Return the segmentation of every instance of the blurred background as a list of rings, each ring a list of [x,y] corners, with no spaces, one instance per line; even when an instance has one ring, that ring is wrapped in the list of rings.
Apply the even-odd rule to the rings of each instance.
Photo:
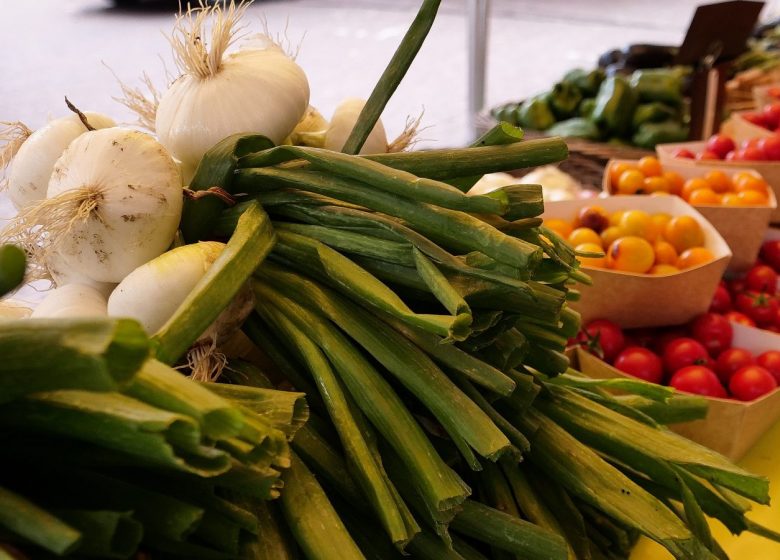
[[[143,71],[163,90],[166,83],[165,67],[174,72],[166,36],[170,31],[178,3],[144,0],[113,2],[109,0],[0,0],[0,120],[21,120],[33,128],[65,112],[64,94],[82,109],[105,112],[120,120],[133,121],[131,113],[111,98],[121,94],[115,75],[128,85],[137,86]],[[697,3],[693,0],[532,0],[491,0],[488,28],[485,105],[489,107],[511,99],[521,99],[548,88],[567,70],[575,66],[592,67],[602,52],[631,43],[680,44]],[[261,31],[263,17],[272,32],[285,34],[292,45],[300,45],[298,61],[309,76],[312,103],[328,118],[339,101],[347,96],[367,96],[411,20],[419,3],[415,0],[257,0],[249,10],[254,31]],[[390,137],[402,130],[407,117],[425,111],[421,147],[463,145],[473,137],[468,105],[468,0],[444,0],[431,34],[383,117]],[[764,20],[776,13],[771,2],[764,8]]]

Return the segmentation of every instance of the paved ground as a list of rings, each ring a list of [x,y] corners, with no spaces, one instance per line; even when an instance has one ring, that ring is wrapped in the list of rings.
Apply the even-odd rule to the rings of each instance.
[[[0,0],[0,120],[21,119],[34,127],[64,112],[63,95],[67,94],[79,107],[109,112],[121,119],[129,119],[128,113],[110,98],[119,92],[107,65],[124,81],[133,83],[144,69],[160,84],[164,83],[161,59],[170,62],[169,49],[163,33],[170,29],[173,9],[143,11],[114,9],[108,0]],[[692,0],[656,0],[652,5],[640,0],[492,0],[486,98],[489,105],[513,98],[521,98],[545,88],[566,70],[577,65],[591,65],[602,51],[631,42],[679,43],[697,2]],[[327,115],[344,96],[366,96],[391,55],[419,3],[415,0],[258,0],[251,9],[253,20],[265,14],[271,30],[287,29],[292,42],[302,40],[299,61],[308,74],[312,88],[312,102]],[[407,115],[415,115],[425,108],[426,145],[451,145],[467,143],[471,135],[467,108],[465,0],[444,0],[438,19],[408,77],[387,109],[384,121],[391,134],[400,131]]]

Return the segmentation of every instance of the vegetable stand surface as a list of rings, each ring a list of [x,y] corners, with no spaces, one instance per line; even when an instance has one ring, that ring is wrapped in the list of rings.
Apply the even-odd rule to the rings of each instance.
[[[386,104],[428,33],[439,2],[426,0],[388,68],[361,109],[342,154],[311,145],[289,145],[297,118],[308,118],[303,106],[284,130],[246,132],[234,123],[205,149],[192,141],[193,121],[171,132],[137,136],[162,167],[172,162],[164,145],[184,159],[200,157],[185,194],[176,243],[191,246],[150,252],[125,276],[95,274],[88,257],[109,257],[85,245],[58,252],[62,240],[87,243],[101,240],[73,229],[85,225],[113,226],[103,208],[104,193],[87,192],[55,162],[56,185],[75,186],[22,211],[5,235],[29,251],[32,265],[45,268],[54,254],[72,270],[97,283],[114,283],[106,307],[138,319],[36,319],[0,323],[1,425],[3,459],[13,473],[0,472],[0,520],[12,543],[28,551],[85,554],[118,540],[127,547],[109,554],[127,558],[139,548],[160,557],[217,558],[293,558],[299,550],[310,560],[397,558],[407,551],[415,558],[560,560],[627,556],[640,534],[658,542],[680,560],[711,558],[721,552],[702,519],[705,513],[721,518],[735,532],[767,532],[744,518],[748,503],[768,501],[768,481],[731,464],[726,458],[661,428],[662,413],[677,402],[673,390],[628,379],[619,387],[657,405],[640,410],[609,395],[610,382],[588,380],[570,368],[563,349],[581,321],[568,304],[591,279],[579,269],[575,253],[539,219],[544,210],[540,185],[512,185],[483,195],[464,195],[483,173],[558,162],[568,151],[562,139],[523,140],[522,130],[500,125],[470,148],[359,155]],[[219,77],[220,67],[258,56],[257,42],[222,58],[243,9],[216,4],[180,17],[174,44],[187,77],[173,84],[199,84],[191,75]],[[133,283],[156,288],[171,306],[165,319],[146,306],[122,304]],[[106,146],[93,140],[121,135],[120,128],[86,129],[64,151],[65,162]],[[187,287],[166,285],[164,269],[192,254]],[[22,527],[9,514],[19,502],[39,521]],[[225,349],[235,338],[251,347],[239,356],[261,358],[247,364]],[[232,332],[201,339],[223,317]],[[132,162],[118,156],[110,176],[134,169]],[[215,18],[208,52],[202,39],[208,17]],[[88,501],[79,489],[100,488]],[[166,525],[163,505],[177,512]],[[232,307],[244,294],[253,305]],[[107,539],[119,527],[127,537]],[[204,358],[216,360],[197,374]],[[167,222],[158,225],[169,244]],[[171,125],[158,114],[157,127]]]

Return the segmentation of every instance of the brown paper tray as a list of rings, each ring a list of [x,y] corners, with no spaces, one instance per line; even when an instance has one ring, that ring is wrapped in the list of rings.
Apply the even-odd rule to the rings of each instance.
[[[694,205],[695,209],[709,221],[721,235],[731,249],[732,257],[727,271],[737,273],[745,271],[754,264],[759,251],[772,214],[777,208],[777,202],[774,191],[770,191],[770,204],[766,206],[732,207],[712,204],[702,205]],[[693,166],[677,164],[675,159],[675,163],[663,163],[664,171],[675,171],[686,179],[702,176],[707,172]],[[608,173],[605,169],[602,188],[604,192],[612,196],[615,192]],[[752,169],[743,167],[723,169],[730,174],[745,171],[759,175]],[[620,162],[629,160],[611,160],[606,169],[614,162]]]
[[[543,218],[559,218],[571,220],[583,206],[597,204],[610,212],[618,210],[641,209],[651,213],[667,213],[673,216],[690,215],[698,221],[705,235],[705,247],[711,250],[715,258],[711,262],[673,274],[656,276],[584,267],[585,272],[591,276],[594,285],[580,287],[582,298],[571,305],[581,313],[583,322],[599,318],[609,319],[626,328],[661,326],[685,323],[708,309],[713,295],[731,257],[729,247],[712,225],[697,211],[678,197],[651,197],[635,195],[597,199],[550,202],[546,204]]]
[[[706,398],[709,406],[706,418],[690,422],[671,425],[672,430],[688,438],[714,450],[737,462],[755,444],[758,439],[780,419],[780,388],[754,401],[743,402],[730,399]],[[734,329],[733,346],[747,349],[757,355],[767,350],[780,348],[778,344],[779,336],[773,333],[733,323]],[[578,347],[574,355],[581,372],[591,377],[603,379],[625,377],[631,377]]]

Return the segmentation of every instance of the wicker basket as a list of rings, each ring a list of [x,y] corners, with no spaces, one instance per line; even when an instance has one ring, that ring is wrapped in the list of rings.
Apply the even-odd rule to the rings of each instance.
[[[574,138],[565,138],[569,151],[569,157],[558,164],[559,169],[571,175],[585,187],[600,190],[605,166],[610,159],[627,159],[636,160],[645,156],[654,155],[654,151],[628,146],[620,146]],[[487,112],[481,112],[475,118],[475,124],[480,135],[493,127],[499,122]],[[526,130],[525,137],[529,139],[534,138],[540,138],[546,136],[540,131]]]

